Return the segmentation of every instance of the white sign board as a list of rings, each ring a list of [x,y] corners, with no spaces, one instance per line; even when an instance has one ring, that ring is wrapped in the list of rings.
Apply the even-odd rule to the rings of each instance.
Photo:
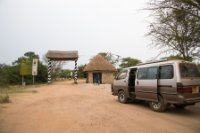
[[[33,76],[37,75],[38,71],[38,59],[33,59],[32,68],[32,75],[35,75]]]

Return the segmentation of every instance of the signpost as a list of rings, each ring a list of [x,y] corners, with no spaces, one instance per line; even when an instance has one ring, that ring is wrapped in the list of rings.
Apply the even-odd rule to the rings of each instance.
[[[34,76],[36,76],[38,73],[38,59],[33,59],[32,61],[28,60],[22,60],[20,63],[20,75],[22,75],[22,85],[25,86],[24,77],[24,76],[28,75],[32,75],[33,77],[33,86],[35,81]]]
[[[32,66],[32,62],[28,60],[22,60],[20,63],[20,75],[22,75],[22,86],[25,86],[24,76],[29,75],[31,75]]]
[[[27,75],[31,75],[32,67],[32,62],[28,60],[22,60],[20,63],[20,75],[24,76]]]
[[[34,76],[36,76],[38,72],[38,59],[33,59],[32,66],[32,70],[33,82],[33,86],[34,84],[35,80],[34,82]]]

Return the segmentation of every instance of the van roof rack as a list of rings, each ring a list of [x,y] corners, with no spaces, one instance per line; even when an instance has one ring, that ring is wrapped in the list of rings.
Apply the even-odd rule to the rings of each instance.
[[[154,60],[148,61],[144,63],[140,63],[136,65],[138,66],[148,64],[156,63],[161,62],[167,61],[169,60],[165,58],[165,59],[158,60]]]

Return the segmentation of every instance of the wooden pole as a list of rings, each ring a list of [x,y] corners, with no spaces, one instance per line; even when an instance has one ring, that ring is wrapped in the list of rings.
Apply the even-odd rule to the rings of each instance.
[[[77,78],[78,74],[77,76],[78,69],[77,64],[77,58],[75,61],[75,70],[74,79],[74,83],[77,84]]]
[[[52,68],[51,64],[51,61],[52,60],[48,59],[48,84],[52,83],[51,82],[51,66]]]

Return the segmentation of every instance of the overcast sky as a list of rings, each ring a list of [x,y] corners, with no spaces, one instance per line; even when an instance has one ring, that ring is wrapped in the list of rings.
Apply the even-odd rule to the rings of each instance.
[[[83,64],[88,63],[90,58],[100,52],[109,52],[125,57],[132,57],[145,61],[154,58],[158,55],[158,51],[150,49],[149,45],[152,41],[144,35],[148,32],[148,11],[140,10],[146,7],[146,3],[150,0],[0,0],[0,63],[10,64],[23,54],[28,51],[33,51],[40,56],[41,60],[48,50],[62,50],[66,51],[73,50],[78,50],[80,59],[79,57],[78,63]]]

